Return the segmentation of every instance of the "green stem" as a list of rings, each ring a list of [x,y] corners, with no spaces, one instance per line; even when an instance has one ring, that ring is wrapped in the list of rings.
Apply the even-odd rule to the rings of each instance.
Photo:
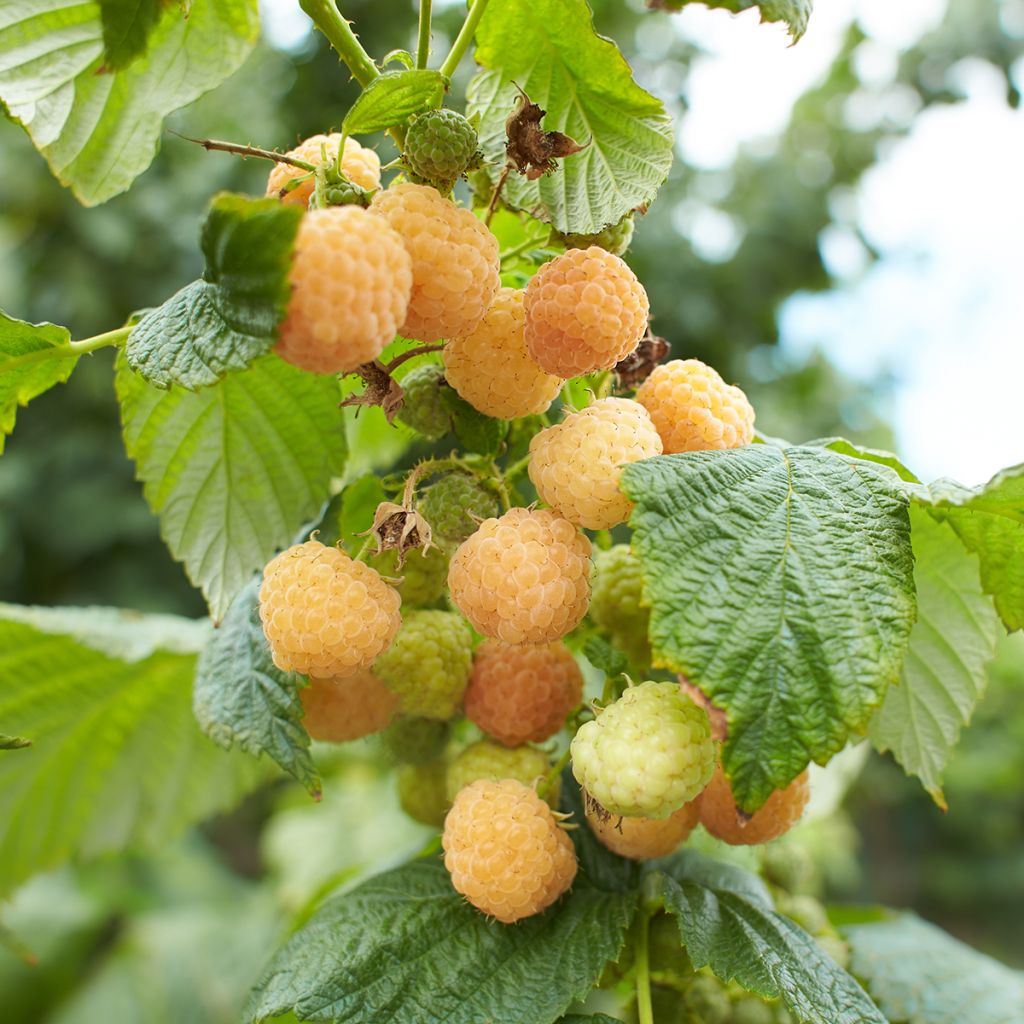
[[[507,483],[512,481],[528,468],[531,456],[527,454],[515,462],[505,470],[503,475],[506,482]]]
[[[431,20],[432,0],[420,0],[418,44],[416,65],[417,69],[426,69],[428,65],[431,29]]]
[[[638,1024],[654,1024],[653,1010],[651,998],[649,952],[649,927],[650,911],[646,905],[641,907],[638,924],[638,931],[635,949],[635,975],[637,1014]]]
[[[80,341],[72,341],[66,345],[49,347],[36,350],[13,357],[0,364],[0,374],[22,366],[54,359],[75,358],[102,348],[119,345],[125,340],[132,329],[130,325]]]
[[[569,762],[571,754],[571,748],[567,747],[561,756],[540,784],[537,791],[539,796],[543,798],[558,781],[563,771]]]
[[[442,75],[450,79],[455,71],[472,40],[478,25],[488,4],[488,0],[475,0],[449,53],[440,69]]]
[[[349,22],[341,15],[333,0],[299,0],[302,9],[326,37],[350,71],[357,83],[364,88],[381,74],[375,64],[354,33]]]
[[[503,264],[529,250],[538,246],[546,240],[546,236],[540,236],[536,238],[531,238],[505,251],[500,253],[500,262]]]

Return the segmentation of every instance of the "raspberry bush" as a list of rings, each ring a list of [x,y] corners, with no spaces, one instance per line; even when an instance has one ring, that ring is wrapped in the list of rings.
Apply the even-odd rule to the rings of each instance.
[[[614,44],[596,33],[585,0],[475,0],[442,61],[431,55],[431,3],[423,2],[416,50],[373,58],[331,0],[301,0],[361,90],[341,118],[287,152],[203,139],[204,146],[270,162],[264,196],[214,195],[202,230],[203,276],[110,332],[76,341],[66,329],[0,315],[0,425],[10,433],[17,407],[64,380],[84,354],[113,346],[125,444],[168,546],[208,602],[210,623],[96,609],[5,608],[0,615],[0,664],[35,680],[57,677],[61,699],[39,721],[39,743],[57,742],[67,721],[107,722],[79,701],[94,694],[124,747],[139,747],[146,772],[120,774],[106,753],[52,784],[53,801],[33,812],[34,776],[11,786],[10,862],[0,839],[0,882],[161,833],[162,817],[195,823],[267,783],[263,754],[315,795],[362,770],[390,777],[374,813],[395,804],[422,853],[397,840],[372,876],[336,895],[347,861],[296,915],[296,929],[256,984],[244,1019],[551,1024],[617,1004],[621,1020],[885,1024],[870,957],[856,955],[857,931],[798,888],[788,845],[800,836],[818,768],[867,736],[944,804],[941,773],[981,691],[997,628],[1024,626],[1020,467],[979,488],[923,483],[894,456],[833,438],[795,444],[755,434],[755,412],[740,384],[685,352],[687,339],[656,339],[657,312],[627,253],[670,169],[674,140],[665,107],[637,83]],[[77,88],[16,55],[49,53],[43,14],[11,42],[0,17],[0,105],[18,120],[97,94],[165,39],[114,3],[79,41],[103,60]],[[764,15],[802,34],[810,4],[750,3]],[[222,51],[241,46],[242,4],[213,35]],[[75,803],[85,792],[123,815],[102,828]],[[767,845],[756,878],[725,847]],[[218,4],[194,0],[188,28],[198,36]],[[155,5],[151,18],[180,28],[178,5]],[[1,759],[37,739],[3,733]],[[472,44],[479,68],[463,91],[460,69]],[[0,700],[14,724],[31,700]],[[119,117],[96,101],[89,117]]]

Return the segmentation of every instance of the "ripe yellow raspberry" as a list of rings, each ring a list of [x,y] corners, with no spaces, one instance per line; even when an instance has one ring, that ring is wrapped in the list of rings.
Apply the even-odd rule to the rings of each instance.
[[[731,845],[752,845],[765,843],[780,837],[792,828],[800,819],[806,807],[810,793],[808,774],[806,770],[784,789],[775,791],[761,808],[748,818],[739,812],[729,783],[720,764],[711,781],[700,797],[700,822],[710,834]]]
[[[525,316],[524,293],[521,289],[501,288],[495,296],[484,317],[472,332],[449,339],[444,350],[445,374],[448,382],[462,398],[484,415],[507,420],[546,411],[562,386],[562,379],[541,370],[527,352],[524,331]]]
[[[630,268],[619,257],[596,246],[585,249],[571,249],[542,266],[527,286],[525,298],[525,336],[529,354],[545,372],[568,378],[610,368],[635,349],[647,327],[649,308],[646,292]]]
[[[306,206],[313,192],[315,183],[312,175],[300,168],[282,163],[274,164],[269,176],[266,191],[267,196],[279,196],[284,203]],[[381,162],[375,151],[364,147],[352,138],[346,138],[341,163],[342,172],[351,181],[365,190],[373,190],[380,187]],[[336,160],[341,134],[335,133],[329,135],[317,134],[305,140],[296,148],[287,152],[287,156],[315,165],[322,163],[325,159],[332,162]],[[299,178],[305,179],[288,192],[283,192],[289,182]]]
[[[585,814],[591,829],[600,842],[611,851],[621,856],[635,860],[652,859],[670,855],[687,837],[699,821],[699,800],[694,800],[686,803],[667,818],[661,819],[619,816],[610,813],[587,793],[585,803]]]
[[[337,679],[310,678],[308,686],[301,689],[299,695],[304,710],[303,725],[312,739],[338,743],[352,741],[381,731],[389,724],[397,708],[398,698],[378,679],[369,671],[362,670],[352,675]]]
[[[259,594],[260,616],[275,664],[281,669],[326,678],[347,676],[369,667],[395,636],[401,623],[399,594],[384,582],[375,570],[354,560],[340,550],[313,540],[290,547],[267,564]]]
[[[452,600],[481,634],[511,644],[542,644],[561,639],[581,621],[588,607],[591,545],[588,539],[562,517],[550,511],[513,508],[499,518],[488,519],[458,548],[449,565],[448,585]]]
[[[696,359],[670,361],[656,367],[637,391],[636,398],[647,410],[663,442],[666,455],[690,451],[730,449],[749,444],[753,440],[754,411],[742,390],[738,387],[726,384],[715,370]]]
[[[532,788],[549,772],[551,766],[548,755],[537,747],[525,746],[510,749],[486,740],[482,740],[468,746],[451,760],[447,768],[446,790],[449,801],[453,801],[461,789],[480,779],[496,781],[503,779],[513,779]],[[552,806],[557,805],[558,786],[549,788],[547,799]]]
[[[663,454],[661,440],[644,407],[629,399],[609,397],[597,401],[585,409],[568,415],[563,422],[540,431],[531,440],[529,474],[540,498],[572,523],[592,530],[609,529],[626,521],[634,505],[618,488],[622,465]]]
[[[582,699],[583,677],[576,660],[562,643],[539,646],[512,646],[488,639],[475,652],[472,671],[464,699],[465,716],[483,731],[506,746],[513,747],[529,742],[540,742],[555,734],[563,725],[568,714]]]
[[[413,287],[407,314],[399,332],[405,337],[426,342],[463,335],[473,331],[484,315],[499,286],[499,250],[496,238],[472,212],[443,197],[431,186],[403,183],[374,195],[371,209],[383,217],[401,238],[412,260]]]
[[[375,358],[394,337],[406,314],[412,283],[411,260],[398,235],[366,210],[351,205],[308,211],[300,221],[289,278],[293,290],[276,350],[284,360],[314,373],[346,373]]]
[[[446,818],[442,839],[446,864],[455,889],[480,911],[506,924],[537,914],[555,902],[571,885],[577,870],[575,851],[567,834],[558,825],[549,808],[530,788],[513,780],[492,781],[480,780],[461,790]]]

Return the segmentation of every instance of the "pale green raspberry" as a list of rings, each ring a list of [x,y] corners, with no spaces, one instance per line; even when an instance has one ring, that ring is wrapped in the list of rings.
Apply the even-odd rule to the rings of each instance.
[[[437,828],[442,827],[449,805],[445,785],[447,764],[439,759],[416,765],[405,765],[399,770],[397,781],[400,806],[407,815],[420,823]]]
[[[629,659],[632,668],[644,671],[651,667],[652,654],[648,636],[651,610],[643,602],[641,565],[627,544],[620,544],[596,553],[592,595],[589,613],[592,620]]]
[[[453,800],[459,791],[465,786],[480,779],[495,781],[513,779],[531,787],[551,769],[549,758],[542,750],[526,745],[510,748],[486,740],[475,743],[464,749],[449,763],[447,777],[447,789],[449,800]],[[556,784],[543,797],[553,806],[557,806],[558,788]]]
[[[450,734],[450,727],[447,722],[434,719],[402,715],[398,715],[380,735],[380,740],[385,750],[392,759],[401,764],[421,764],[437,758],[444,749]]]

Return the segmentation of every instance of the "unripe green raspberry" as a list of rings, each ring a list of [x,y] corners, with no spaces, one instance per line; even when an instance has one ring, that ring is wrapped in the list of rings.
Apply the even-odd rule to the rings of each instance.
[[[565,234],[560,236],[567,248],[585,249],[591,246],[597,246],[619,256],[623,255],[628,249],[634,233],[634,220],[632,215],[627,215],[618,222],[608,226],[599,232],[590,235],[580,234]]]
[[[453,800],[462,788],[479,779],[493,780],[514,779],[531,787],[550,770],[549,758],[543,751],[531,746],[508,748],[483,739],[464,749],[448,764],[447,791],[449,800]],[[557,786],[550,788],[545,797],[552,806],[557,806]]]
[[[754,996],[741,996],[733,1003],[731,1024],[775,1024],[775,1012],[774,1008]]]
[[[435,604],[442,596],[445,590],[449,559],[448,552],[435,544],[425,553],[417,549],[406,552],[404,564],[399,568],[397,553],[394,549],[390,549],[370,559],[369,563],[385,577],[402,579],[394,585],[401,597],[403,608],[427,607]]]
[[[433,185],[443,192],[450,191],[455,181],[479,159],[479,141],[475,128],[462,114],[449,109],[427,111],[416,118],[409,127],[406,136],[404,157],[412,180]]]
[[[816,937],[817,944],[844,970],[849,970],[850,960],[850,946],[838,936],[826,934]]]
[[[823,935],[829,931],[829,922],[825,907],[817,900],[812,897],[804,895],[789,895],[781,892],[776,901],[777,910],[797,923],[806,931],[815,936]]]
[[[450,727],[447,722],[434,719],[403,715],[398,715],[381,734],[381,743],[386,753],[395,761],[401,764],[423,764],[436,758],[442,753],[450,735]]]
[[[413,370],[400,381],[403,392],[402,405],[397,415],[397,419],[429,440],[438,440],[450,431],[452,426],[451,416],[442,399],[442,389],[446,387],[443,367],[437,364],[427,364]]]
[[[420,823],[436,828],[442,828],[449,804],[446,793],[445,783],[447,766],[443,760],[436,760],[421,764],[406,764],[399,770],[397,780],[400,806],[407,815]]]
[[[724,984],[716,978],[710,975],[701,974],[695,977],[686,993],[685,1003],[693,1018],[703,1024],[731,1024],[732,1005]]]
[[[627,656],[634,667],[644,669],[651,667],[652,655],[648,635],[651,609],[643,603],[642,572],[640,564],[628,545],[620,544],[596,553],[592,595],[589,613],[592,619]]]
[[[574,777],[608,812],[625,816],[663,819],[702,792],[715,771],[715,749],[707,713],[681,692],[677,684],[648,681],[627,689],[623,696],[581,727],[571,745]]]
[[[438,540],[460,543],[470,536],[477,528],[479,521],[499,515],[498,498],[473,477],[465,473],[455,472],[446,475],[422,490],[416,507],[430,525],[433,537]]]
[[[463,619],[458,615],[448,611],[419,610],[408,613],[390,647],[375,661],[374,672],[399,698],[399,710],[405,714],[447,720],[455,713],[467,684],[472,661],[472,633]]]

